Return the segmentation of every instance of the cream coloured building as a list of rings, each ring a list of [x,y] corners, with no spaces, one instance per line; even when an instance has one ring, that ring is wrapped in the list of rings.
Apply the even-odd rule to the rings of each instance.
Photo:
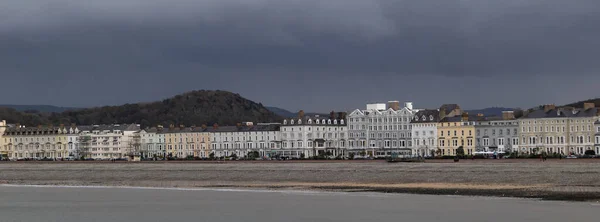
[[[72,129],[64,126],[56,127],[50,126],[46,127],[42,126],[34,127],[25,127],[18,124],[14,127],[6,128],[6,129],[2,138],[3,142],[3,155],[12,160],[23,159],[61,159],[69,157],[69,153],[68,136],[73,133]]]
[[[519,153],[529,154],[543,152],[551,154],[555,153],[565,155],[583,155],[586,150],[593,150],[595,145],[594,138],[596,134],[594,123],[599,120],[600,112],[600,108],[594,107],[594,103],[585,103],[583,108],[561,107],[557,107],[554,105],[545,105],[529,112],[519,119],[519,136],[521,140],[519,147]]]
[[[158,135],[162,135],[164,139],[166,153],[167,157],[180,159],[183,158],[208,158],[210,153],[211,141],[211,137],[206,126],[198,127],[189,127],[181,126],[177,127],[171,126],[167,129],[159,129]]]
[[[215,124],[207,130],[212,138],[211,143],[211,152],[214,153],[215,157],[225,157],[232,156],[233,153],[239,158],[247,156],[249,152],[258,152],[260,157],[271,157],[284,154],[281,142],[280,123],[261,123],[255,124],[250,122],[246,122],[238,125],[239,126],[219,126]]]

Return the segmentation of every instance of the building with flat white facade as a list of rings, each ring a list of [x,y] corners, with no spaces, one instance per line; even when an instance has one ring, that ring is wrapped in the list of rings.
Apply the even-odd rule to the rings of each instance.
[[[437,149],[437,123],[440,121],[439,110],[429,110],[425,109],[417,112],[411,122],[412,134],[412,154],[415,156],[427,157],[434,156]]]
[[[281,150],[275,151],[282,155],[297,158],[307,158],[315,156],[321,156],[334,157],[347,155],[347,126],[344,117],[332,118],[328,118],[317,116],[313,117],[303,116],[305,117],[285,119],[281,127]]]
[[[518,130],[518,122],[515,118],[513,111],[504,111],[502,117],[484,117],[475,123],[476,135],[476,151],[481,152],[510,152],[518,150],[519,141]]]
[[[79,131],[80,130],[78,139],[79,145],[79,153],[86,158],[97,159],[115,159],[126,158],[139,155],[140,145],[139,133],[140,129],[139,125],[135,124],[123,125],[114,124],[116,125],[104,125],[82,126],[78,126]]]
[[[583,155],[586,150],[592,150],[595,145],[594,139],[596,132],[594,129],[594,123],[598,120],[600,113],[598,108],[594,107],[594,103],[585,103],[583,108],[578,108],[566,107],[558,108],[553,105],[545,105],[529,112],[519,119],[519,136],[520,140],[519,153],[534,154],[544,152],[551,154],[555,153],[565,155]]]
[[[410,123],[414,115],[419,110],[413,109],[411,102],[406,102],[401,109],[398,101],[391,101],[386,104],[368,104],[365,110],[356,109],[348,115],[348,150],[358,156],[366,155],[367,156],[381,157],[390,155],[393,153],[408,155],[412,154],[412,127]]]

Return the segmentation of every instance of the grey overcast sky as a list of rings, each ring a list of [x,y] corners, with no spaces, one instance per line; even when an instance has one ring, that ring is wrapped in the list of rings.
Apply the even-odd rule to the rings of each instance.
[[[434,108],[443,103],[457,103],[466,108],[480,108],[493,106],[522,107],[526,108],[545,103],[566,103],[600,96],[600,1],[594,0],[270,0],[0,0],[0,103],[25,104],[43,104],[84,107],[159,100],[187,91],[201,89],[221,89],[231,91],[258,102],[291,110],[324,111],[363,108],[365,103],[392,100],[413,101],[416,108]]]

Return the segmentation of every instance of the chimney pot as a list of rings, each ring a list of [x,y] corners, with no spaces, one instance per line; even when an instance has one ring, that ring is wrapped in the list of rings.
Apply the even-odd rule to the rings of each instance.
[[[544,105],[544,112],[549,112],[549,111],[554,109],[556,108],[554,104],[548,104]]]

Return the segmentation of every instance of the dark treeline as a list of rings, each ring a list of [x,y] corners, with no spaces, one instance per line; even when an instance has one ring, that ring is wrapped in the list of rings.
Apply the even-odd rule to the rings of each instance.
[[[250,121],[255,122],[277,122],[281,120],[279,116],[268,110],[261,104],[246,99],[237,94],[225,91],[207,91],[203,90],[189,92],[158,102],[131,104],[127,104],[119,106],[108,106],[55,113],[44,113],[36,111],[28,111],[20,112],[10,108],[0,108],[0,119],[5,119],[9,123],[19,123],[26,126],[70,124],[84,125],[126,123],[137,123],[145,127],[159,125],[195,125],[199,126],[203,124],[211,125],[215,123],[222,125],[234,125],[240,122]]]

